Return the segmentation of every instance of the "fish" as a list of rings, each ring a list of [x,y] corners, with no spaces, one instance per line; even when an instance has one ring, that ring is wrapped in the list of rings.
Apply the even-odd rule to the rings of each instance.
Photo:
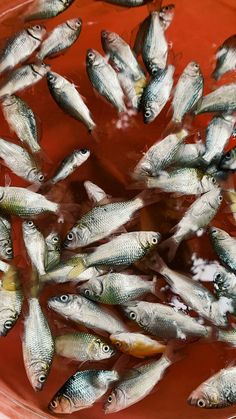
[[[44,175],[40,169],[38,164],[34,158],[29,154],[27,150],[18,145],[5,140],[2,138],[0,138],[0,157],[4,162],[7,167],[15,174],[28,182],[40,185],[44,180]]]
[[[112,390],[108,396],[104,406],[104,410],[106,414],[120,411],[142,400],[151,392],[154,387],[162,378],[166,370],[172,363],[164,354],[160,359],[143,364],[138,367],[128,370],[118,383]]]
[[[79,247],[83,247],[102,239],[110,235],[132,219],[136,211],[137,211],[149,203],[145,194],[141,194],[132,200],[117,202],[112,202],[105,204],[95,206],[79,220],[74,225],[68,232],[64,241],[64,247],[71,249],[75,249]]]
[[[126,302],[143,296],[148,293],[151,293],[155,295],[156,283],[156,277],[151,281],[144,280],[143,278],[137,275],[129,275],[121,273],[110,273],[94,278],[89,279],[86,283],[79,286],[79,293],[85,297],[94,301],[105,304],[117,305],[122,304]]]
[[[225,231],[221,229],[214,226],[213,226],[209,228],[209,234],[210,240],[215,251],[217,255],[221,262],[231,269],[231,270],[236,272],[236,251],[235,253],[236,238],[232,237]]]
[[[156,177],[149,177],[145,178],[145,186],[148,188],[158,188],[166,192],[171,193],[175,193],[183,195],[197,195],[202,194],[216,188],[217,186],[217,182],[215,178],[209,174],[205,174],[201,170],[194,168],[174,168],[168,172],[163,171]]]
[[[174,66],[170,65],[165,68],[162,72],[152,79],[145,88],[141,100],[141,105],[143,116],[144,123],[148,124],[154,120],[160,113],[166,104],[169,99],[172,90],[173,82]]]
[[[220,301],[205,287],[200,283],[194,280],[190,277],[170,269],[160,257],[157,253],[155,256],[155,261],[153,265],[153,269],[162,275],[170,286],[173,292],[179,295],[184,303],[190,308],[196,312],[201,316],[212,323],[217,326],[226,326],[228,322],[226,315],[227,312],[233,312],[233,307],[231,301],[225,302],[226,304],[222,307],[221,301]]]
[[[8,219],[2,216],[0,216],[0,258],[4,259],[9,260],[13,258],[13,245],[11,235],[11,224]]]
[[[24,297],[21,289],[21,285],[19,279],[19,274],[16,268],[11,264],[1,278],[0,283],[0,336],[5,337],[16,323],[21,313],[23,302]]]
[[[228,343],[230,346],[235,347],[236,347],[236,329],[233,327],[227,330],[221,329],[219,329],[216,333],[217,339],[218,341]]]
[[[46,271],[52,269],[60,263],[61,255],[61,242],[60,235],[56,232],[52,231],[45,239],[46,248],[46,264],[45,262]]]
[[[172,160],[172,163],[174,166],[185,167],[195,168],[201,166],[201,157],[205,150],[205,145],[201,142],[200,141],[195,143],[181,144],[174,156]]]
[[[122,332],[120,333],[110,335],[110,339],[112,343],[116,348],[122,352],[137,358],[143,358],[157,355],[157,354],[165,352],[167,346],[153,339],[146,335],[139,333]]]
[[[218,48],[216,55],[216,65],[214,70],[212,74],[212,77],[216,80],[220,79],[222,76],[228,72],[236,69],[236,35],[232,35],[224,41],[222,45]]]
[[[103,30],[101,33],[101,41],[103,49],[105,53],[109,58],[109,60],[114,68],[119,72],[123,73],[130,78],[135,82],[141,79],[145,78],[145,74],[139,65],[134,53],[129,45],[116,33]]]
[[[213,281],[214,285],[214,289],[218,297],[224,296],[228,298],[232,298],[235,299],[236,297],[236,275],[232,272],[228,271],[225,267],[221,266],[220,266],[214,274]]]
[[[170,230],[175,233],[168,239],[161,243],[160,247],[168,251],[168,259],[171,260],[174,258],[177,250],[182,241],[194,235],[201,229],[205,229],[213,219],[218,211],[223,201],[223,196],[222,196],[220,188],[215,188],[200,196],[188,209],[185,213],[183,217],[175,227]]]
[[[198,104],[195,111],[194,110],[195,116],[202,113],[215,112],[219,112],[228,113],[236,111],[236,83],[226,84],[221,86],[217,89],[206,95],[202,97],[202,99]]]
[[[49,298],[48,303],[48,307],[67,319],[72,321],[78,324],[82,324],[90,329],[97,329],[102,330],[110,334],[122,331],[126,331],[127,329],[124,323],[113,314],[111,314],[95,303],[91,301],[80,295],[72,294],[65,294]]]
[[[121,234],[108,242],[95,248],[91,253],[86,255],[79,261],[74,269],[70,273],[70,275],[78,275],[90,267],[101,267],[128,266],[142,258],[154,247],[159,243],[161,236],[158,232],[145,231],[133,232]]]
[[[85,181],[84,184],[85,189],[89,199],[95,204],[96,204],[106,199],[109,199],[109,197],[105,191],[97,185],[90,181]]]
[[[95,90],[96,90],[109,102],[113,105],[118,112],[125,112],[126,108],[124,100],[124,95],[118,79],[116,71],[112,68],[105,58],[95,50],[91,49],[88,49],[86,57],[86,68],[89,79]]]
[[[35,0],[29,7],[26,12],[25,19],[27,21],[35,20],[48,19],[52,18],[57,16],[63,12],[69,7],[71,6],[74,1],[75,0]]]
[[[169,4],[162,7],[161,8],[159,12],[159,18],[164,29],[166,31],[172,22],[174,17],[175,9],[175,5],[173,4]]]
[[[205,381],[195,390],[191,394],[188,399],[188,403],[193,406],[201,408],[211,409],[218,408],[223,408],[232,405],[236,403],[236,367],[228,367],[221,370]]]
[[[37,59],[42,60],[42,61],[46,58],[51,58],[62,53],[74,44],[78,39],[81,32],[82,26],[82,20],[78,18],[74,18],[76,19],[71,19],[57,26],[50,32],[48,36],[43,42],[40,47],[40,49],[37,55]]]
[[[0,51],[0,73],[11,70],[18,64],[23,62],[27,60],[36,49],[40,46],[41,42],[46,34],[46,27],[39,25],[35,25],[22,30],[18,32],[12,37],[8,40],[6,45],[2,51]]]
[[[197,322],[197,320],[181,312],[177,312],[173,307],[167,305],[156,303],[152,303],[144,301],[133,301],[123,304],[121,308],[125,315],[130,319],[134,321],[148,333],[159,338],[168,339],[180,339],[184,340],[191,336],[208,337],[211,332],[211,328]]]
[[[55,349],[57,354],[62,356],[68,358],[78,361],[84,362],[89,361],[99,361],[109,359],[114,356],[117,352],[115,348],[105,340],[99,336],[88,333],[79,332],[75,333],[69,333],[64,335],[56,336],[55,341]]]
[[[153,76],[159,75],[165,68],[167,63],[168,51],[168,44],[165,35],[164,29],[161,23],[158,12],[156,11],[151,13],[143,41],[142,52],[142,57],[145,65],[150,75]]]
[[[118,6],[127,7],[135,7],[142,6],[149,3],[153,1],[154,0],[102,0],[108,3],[114,4]]]
[[[2,108],[4,116],[11,130],[16,133],[17,136],[21,142],[27,145],[32,153],[36,153],[40,152],[41,148],[39,142],[39,134],[37,125],[37,118],[32,109],[28,105],[27,103],[17,96],[14,95],[10,96],[6,96],[2,102]]]
[[[81,122],[87,127],[89,131],[92,131],[96,126],[93,120],[90,112],[88,108],[84,102],[80,94],[77,90],[74,84],[70,82],[58,74],[54,72],[48,72],[47,78],[49,90],[53,98],[58,105],[64,112],[77,120]]]
[[[236,147],[234,147],[225,153],[223,155],[219,163],[219,168],[223,170],[230,170],[235,171],[236,169]]]
[[[0,210],[5,214],[16,215],[22,217],[29,218],[33,216],[41,215],[47,213],[58,213],[59,209],[59,204],[51,201],[42,195],[38,193],[33,192],[27,189],[19,187],[12,187],[9,186],[5,187],[0,187]]]
[[[110,386],[120,378],[116,371],[104,370],[85,370],[83,371],[79,371],[72,375],[55,395],[49,404],[48,409],[52,412],[58,414],[69,414],[84,409],[92,407],[96,401],[100,399],[107,391]]]
[[[133,81],[132,78],[127,75],[123,72],[118,72],[117,75],[120,85],[124,93],[126,101],[131,107],[133,109],[137,111],[139,110],[140,102],[142,95],[144,89],[147,83],[146,77],[141,78],[137,81]]]
[[[236,115],[231,115],[223,114],[213,118],[207,128],[206,133],[205,151],[202,156],[203,161],[207,164],[209,164],[214,161],[214,163],[218,163],[222,156],[223,151],[225,147],[228,143],[233,131],[234,126],[236,122]]]
[[[23,238],[26,249],[32,265],[37,271],[39,275],[45,275],[45,264],[46,260],[47,248],[45,240],[42,234],[35,225],[32,220],[29,220],[22,223]]]
[[[40,306],[38,298],[34,297],[30,297],[28,301],[28,313],[25,319],[22,344],[23,358],[26,372],[31,385],[35,391],[41,391],[43,388],[49,374],[54,354],[54,341],[47,321]]]
[[[32,86],[37,83],[44,78],[51,67],[43,63],[38,64],[32,63],[34,64],[27,64],[11,72],[5,82],[1,85],[0,90],[0,98],[4,98],[9,95],[12,95],[17,92],[25,89],[28,87]]]
[[[50,179],[50,183],[55,184],[65,179],[70,175],[89,158],[91,152],[87,149],[83,148],[83,149],[74,150],[71,154],[64,158],[57,169],[53,177]]]
[[[188,135],[188,131],[182,128],[179,132],[171,134],[167,136],[162,140],[157,142],[146,152],[138,163],[134,168],[133,177],[138,179],[147,176],[156,176],[164,169],[171,164],[183,142]]]

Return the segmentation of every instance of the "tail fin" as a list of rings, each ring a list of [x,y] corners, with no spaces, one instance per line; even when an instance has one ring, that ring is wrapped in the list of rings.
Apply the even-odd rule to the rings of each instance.
[[[78,259],[77,265],[70,271],[67,277],[68,277],[68,280],[72,280],[79,277],[79,275],[87,269],[86,265],[83,259],[81,258],[82,259]]]
[[[211,76],[214,80],[218,81],[219,80],[221,76],[219,72],[219,69],[216,67],[214,71],[212,72]]]
[[[167,251],[167,258],[170,263],[174,258],[181,241],[176,239],[176,238],[174,235],[163,242],[159,245],[159,248],[164,251]]]
[[[145,190],[143,191],[135,197],[135,201],[137,201],[137,205],[138,207],[137,209],[148,206],[160,201],[161,197],[160,193],[152,190]]]
[[[155,252],[155,254],[151,257],[150,261],[149,266],[152,270],[161,274],[164,275],[164,271],[168,268],[164,261],[163,260],[157,252]]]

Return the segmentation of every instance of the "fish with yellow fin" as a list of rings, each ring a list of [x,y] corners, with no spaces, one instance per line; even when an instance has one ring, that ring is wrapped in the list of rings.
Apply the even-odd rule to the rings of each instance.
[[[110,339],[114,346],[124,353],[131,355],[137,358],[144,358],[156,355],[165,351],[166,347],[167,346],[155,340],[148,336],[141,333],[122,332],[110,335]]]

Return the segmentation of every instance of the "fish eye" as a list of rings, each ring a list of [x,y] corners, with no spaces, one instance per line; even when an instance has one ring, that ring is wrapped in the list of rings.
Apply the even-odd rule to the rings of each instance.
[[[44,179],[44,176],[45,175],[41,174],[38,176],[38,179],[41,183]]]
[[[130,318],[133,320],[137,319],[136,318],[136,313],[134,312],[130,312]]]
[[[51,407],[55,409],[57,407],[57,403],[54,399],[53,402],[52,400],[50,404],[51,406]]]
[[[221,194],[219,197],[219,201],[222,202],[223,200],[223,196]]]
[[[67,239],[70,241],[74,240],[73,239],[73,233],[68,233],[67,235]]]
[[[195,62],[193,66],[195,69],[199,69],[199,65],[196,63]]]
[[[216,229],[212,229],[214,230],[211,230],[212,235],[213,234],[217,234],[217,230]]]
[[[13,249],[10,247],[9,246],[6,250],[6,254],[9,255],[11,255],[13,253]]]
[[[4,325],[4,328],[8,330],[12,328],[13,324],[13,323],[11,320],[7,320]]]
[[[46,375],[45,374],[41,374],[38,378],[39,382],[41,383],[45,382],[46,378]]]
[[[85,296],[90,296],[90,294],[91,294],[89,289],[85,289],[84,292]]]
[[[103,351],[106,353],[109,352],[110,348],[108,345],[104,345],[103,347]]]
[[[158,72],[157,67],[156,69],[155,67],[151,69],[151,71],[152,75],[156,75]]]
[[[82,154],[87,154],[88,152],[88,150],[86,149],[81,149],[80,152]]]
[[[56,237],[53,237],[52,241],[54,242],[52,243],[57,243],[59,240],[59,238],[55,236]]]
[[[158,243],[158,239],[155,237],[153,237],[152,240],[152,244],[157,244]]]
[[[88,58],[91,59],[94,57],[94,54],[91,52],[88,53]]]
[[[69,300],[69,296],[65,294],[61,296],[60,295],[60,300],[63,302],[67,302]]]
[[[30,227],[32,227],[34,225],[33,221],[27,221],[27,225]]]
[[[49,72],[47,77],[49,81],[55,81],[56,79],[56,77],[52,74],[50,73]]]
[[[119,348],[122,346],[121,342],[116,342],[115,345],[118,349]]]
[[[112,395],[110,395],[107,400],[109,404],[110,403],[111,403],[113,399]]]
[[[222,276],[220,272],[216,273],[214,276],[214,280],[220,280]]]
[[[151,111],[150,110],[146,110],[144,114],[145,117],[148,118],[151,116]]]
[[[228,160],[231,158],[231,153],[229,150],[229,152],[225,154],[225,159]]]
[[[33,29],[40,30],[41,30],[41,26],[39,25],[35,25],[33,28]]]
[[[197,402],[197,406],[202,408],[206,406],[206,402],[202,399],[199,399]]]
[[[212,183],[215,184],[216,182],[216,180],[213,176],[212,181]]]

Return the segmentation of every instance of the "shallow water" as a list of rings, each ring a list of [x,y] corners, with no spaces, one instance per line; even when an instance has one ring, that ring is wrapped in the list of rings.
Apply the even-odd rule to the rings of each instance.
[[[92,155],[90,159],[60,187],[53,189],[52,196],[66,203],[76,202],[75,213],[85,210],[83,203],[85,196],[82,184],[84,180],[92,180],[113,196],[119,197],[132,196],[132,192],[126,190],[125,186],[130,182],[129,174],[143,152],[160,137],[167,121],[171,115],[167,113],[169,104],[155,122],[145,127],[140,114],[120,122],[116,111],[95,94],[87,78],[85,67],[85,56],[87,48],[95,48],[102,52],[100,41],[100,30],[105,29],[115,31],[130,40],[130,33],[147,14],[147,8],[125,9],[90,0],[77,0],[64,14],[45,23],[48,30],[70,17],[83,17],[83,28],[79,41],[64,55],[49,61],[53,70],[72,80],[78,86],[81,93],[85,97],[98,125],[98,143],[89,135],[84,126],[63,113],[50,97],[45,80],[21,95],[37,113],[41,122],[42,134],[42,147],[49,160],[44,166],[45,173],[51,175],[56,164],[75,148],[84,147],[90,148]],[[224,419],[236,417],[236,407],[213,411],[202,410],[188,406],[186,400],[192,390],[204,380],[220,369],[234,362],[236,351],[221,343],[198,341],[186,344],[182,352],[183,357],[170,368],[156,388],[154,393],[136,405],[111,417],[119,418],[200,419]],[[176,11],[174,20],[167,33],[168,40],[174,44],[171,57],[176,67],[176,76],[179,76],[185,65],[193,59],[199,62],[206,80],[205,93],[214,87],[214,82],[208,80],[214,61],[213,56],[216,46],[235,32],[236,14],[235,0],[200,0],[193,2],[186,0],[175,0]],[[55,356],[50,375],[43,391],[35,394],[28,381],[24,368],[21,349],[21,341],[23,322],[23,315],[20,320],[7,337],[0,340],[1,365],[0,370],[0,417],[21,418],[54,417],[47,412],[47,405],[53,395],[69,376],[77,370],[77,365]],[[143,229],[155,229],[165,234],[181,216],[181,211],[176,211],[177,200],[163,196],[162,202],[142,212],[139,226]],[[215,257],[206,234],[202,237],[193,239],[181,246],[173,265],[186,272],[190,271],[192,253],[212,261]],[[24,1],[11,1],[4,5],[0,5],[1,31],[1,39],[8,36],[23,25],[21,20],[22,9],[17,7]],[[49,296],[69,290],[67,285],[46,287],[42,294],[41,301],[53,331],[64,330],[63,321],[53,313],[45,310],[45,302]],[[27,284],[30,269],[27,263],[22,242],[19,220],[14,220],[14,248],[17,264],[24,268],[24,280]],[[70,417],[97,419],[104,417],[101,403],[92,408],[75,414]],[[54,225],[64,234],[71,224],[59,225],[52,218],[40,220],[39,225],[44,233],[48,233]],[[235,230],[232,220],[222,212],[217,216],[216,225],[221,226],[231,232]],[[0,136],[14,139],[0,113]],[[209,116],[200,116],[195,119],[192,131],[204,128]],[[10,173],[13,186],[24,184]],[[1,172],[2,184],[7,171],[3,166]],[[224,76],[221,83],[228,81],[229,77]],[[25,304],[23,314],[28,311]]]

